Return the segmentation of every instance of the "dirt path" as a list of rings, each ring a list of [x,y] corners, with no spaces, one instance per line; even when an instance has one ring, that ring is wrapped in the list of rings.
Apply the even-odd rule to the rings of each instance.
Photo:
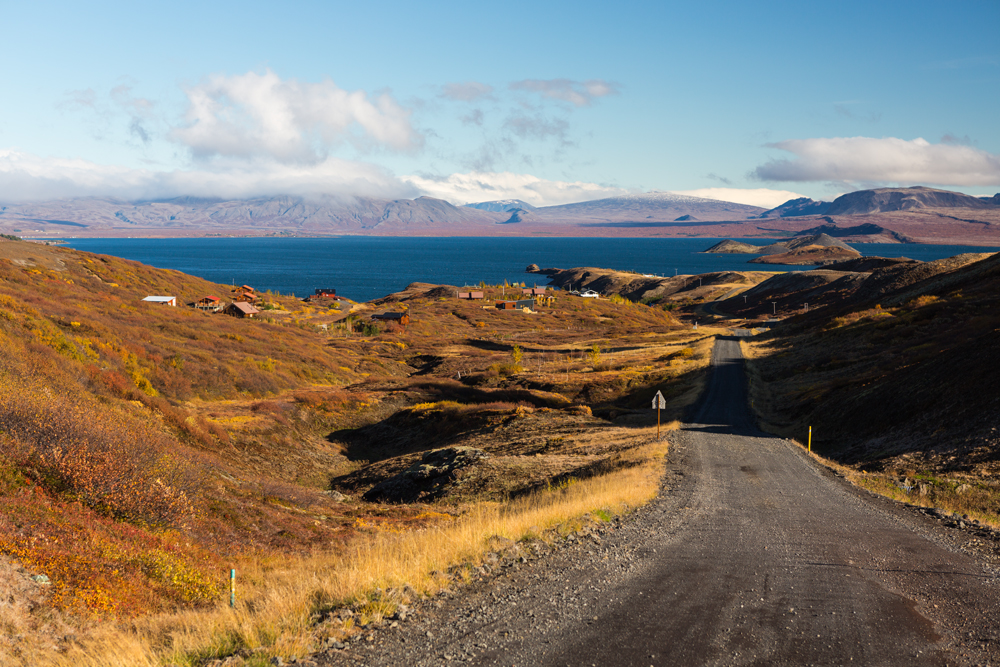
[[[985,664],[1000,657],[1000,636],[990,621],[1000,609],[1000,587],[994,571],[996,544],[974,553],[967,534],[943,527],[920,513],[859,491],[817,465],[793,444],[757,432],[746,406],[741,353],[736,339],[720,339],[715,348],[712,377],[695,419],[678,436],[660,499],[627,519],[610,525],[597,539],[581,538],[546,556],[508,567],[459,593],[425,605],[399,627],[380,630],[322,658],[322,664],[425,665],[455,662],[490,665],[794,665],[807,664],[914,665]]]

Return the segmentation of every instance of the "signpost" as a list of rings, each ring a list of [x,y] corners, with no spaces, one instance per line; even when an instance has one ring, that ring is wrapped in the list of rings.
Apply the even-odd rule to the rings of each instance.
[[[660,390],[658,390],[652,401],[652,408],[657,411],[657,441],[660,441],[660,410],[666,407],[664,398]]]

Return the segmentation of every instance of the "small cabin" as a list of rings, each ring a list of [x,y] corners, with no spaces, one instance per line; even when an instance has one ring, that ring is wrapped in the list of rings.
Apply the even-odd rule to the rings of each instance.
[[[206,312],[218,312],[223,309],[220,299],[215,296],[205,296],[195,302],[194,307],[199,310]]]
[[[459,299],[476,300],[480,300],[484,299],[484,292],[480,291],[474,291],[472,292],[460,292],[456,295]]]
[[[410,323],[409,313],[405,311],[403,312],[387,312],[378,314],[374,314],[371,316],[371,320],[396,322],[404,326]]]
[[[239,291],[235,291],[232,296],[234,302],[238,302],[255,303],[259,297],[255,293],[249,292]]]
[[[501,310],[532,309],[533,311],[536,302],[532,299],[522,299],[516,300],[500,301],[496,302],[496,308]]]
[[[141,300],[145,302],[176,307],[177,301],[175,296],[147,296]]]
[[[544,287],[540,288],[535,287],[533,288],[523,288],[521,292],[525,295],[534,296],[543,296],[546,294],[547,288]]]
[[[233,288],[232,293],[233,301],[238,302],[255,303],[259,297],[256,293],[254,288],[248,285],[242,285]]]
[[[333,288],[315,288],[313,298],[336,298],[336,290]]]
[[[242,318],[253,318],[261,312],[248,302],[233,302],[226,308],[225,312],[230,315]]]

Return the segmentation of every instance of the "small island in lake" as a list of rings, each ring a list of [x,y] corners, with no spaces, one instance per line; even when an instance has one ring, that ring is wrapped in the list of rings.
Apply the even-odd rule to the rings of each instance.
[[[843,242],[824,233],[819,233],[775,242],[765,247],[727,239],[707,249],[706,253],[752,254],[759,255],[749,263],[792,265],[825,265],[857,258],[862,255]]]

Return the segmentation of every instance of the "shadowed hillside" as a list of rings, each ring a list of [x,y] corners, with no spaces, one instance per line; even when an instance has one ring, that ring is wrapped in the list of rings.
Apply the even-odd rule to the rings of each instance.
[[[992,476],[1000,471],[1000,396],[995,390],[994,370],[1000,362],[1000,342],[995,333],[1000,324],[1000,255],[922,264],[902,264],[875,270],[853,293],[827,308],[794,317],[754,346],[758,404],[765,423],[777,432],[802,438],[806,425],[814,428],[814,446],[841,461],[879,469],[909,467]]]

